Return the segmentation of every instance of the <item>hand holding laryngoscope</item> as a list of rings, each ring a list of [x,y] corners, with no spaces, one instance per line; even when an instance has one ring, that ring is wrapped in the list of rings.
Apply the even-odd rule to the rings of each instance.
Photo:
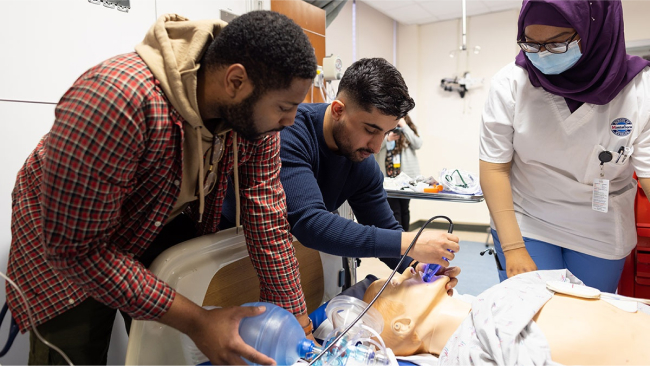
[[[416,269],[421,272],[425,273],[426,264],[438,265],[438,269],[442,267],[447,267],[460,248],[459,243],[459,238],[455,235],[449,232],[431,231],[424,231],[420,236],[416,242],[409,255],[420,263]],[[412,240],[411,233],[402,233],[407,240]],[[437,269],[433,269],[434,275]],[[403,246],[407,245],[403,243]]]
[[[442,266],[438,264],[433,264],[429,263],[431,264],[426,264],[423,271],[422,278],[424,282],[431,282],[432,280],[435,276]],[[453,225],[450,220],[450,225],[448,231],[451,234],[453,231]],[[446,261],[450,260],[445,257],[442,258]],[[449,252],[453,253],[453,251],[449,249],[447,249]]]

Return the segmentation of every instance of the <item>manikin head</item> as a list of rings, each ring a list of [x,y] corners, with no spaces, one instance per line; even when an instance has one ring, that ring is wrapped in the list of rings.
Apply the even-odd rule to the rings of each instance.
[[[426,353],[439,354],[447,341],[471,309],[469,304],[452,298],[448,295],[445,287],[449,280],[448,276],[436,276],[433,281],[428,283],[423,281],[421,275],[408,270],[401,274],[396,274],[391,282],[373,305],[382,315],[384,322],[384,328],[381,335],[387,347],[391,348],[396,355],[411,355],[419,353]],[[365,294],[364,299],[368,304],[387,280],[378,280],[371,284]]]
[[[201,115],[204,121],[222,117],[228,126],[249,140],[258,139],[293,124],[298,105],[303,101],[316,74],[316,59],[313,48],[301,27],[284,15],[269,11],[252,11],[236,18],[220,31],[204,53],[199,71],[199,89],[198,96]]]
[[[382,58],[362,59],[352,64],[346,71],[340,82],[337,97],[330,106],[331,124],[330,128],[334,146],[329,146],[336,152],[354,162],[359,162],[378,152],[384,137],[386,133],[395,128],[400,118],[404,117],[415,105],[413,99],[409,96],[407,87],[399,71],[392,65]]]

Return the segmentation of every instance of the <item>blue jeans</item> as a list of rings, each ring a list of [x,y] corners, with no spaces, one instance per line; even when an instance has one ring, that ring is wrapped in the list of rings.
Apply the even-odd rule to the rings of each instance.
[[[567,269],[574,275],[584,282],[585,285],[596,288],[604,292],[615,293],[625,262],[625,258],[618,260],[608,260],[589,255],[537,240],[524,237],[525,247],[539,270],[562,269]],[[503,281],[507,278],[506,271],[506,262],[497,233],[493,228],[491,231],[494,241],[495,249],[503,269],[498,271],[500,280]]]

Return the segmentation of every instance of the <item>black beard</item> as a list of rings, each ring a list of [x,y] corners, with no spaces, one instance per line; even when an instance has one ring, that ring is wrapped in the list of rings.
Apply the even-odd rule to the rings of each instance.
[[[264,133],[258,130],[253,119],[254,106],[261,97],[261,93],[254,91],[251,95],[241,102],[239,104],[219,107],[219,113],[227,125],[244,138],[250,141],[260,139]]]
[[[349,141],[346,137],[346,133],[342,130],[342,124],[338,123],[333,126],[332,132],[335,143],[338,148],[337,154],[343,156],[349,160],[356,163],[366,160],[358,157],[358,152],[362,152],[375,153],[367,148],[361,148],[356,150],[352,150],[350,146]]]

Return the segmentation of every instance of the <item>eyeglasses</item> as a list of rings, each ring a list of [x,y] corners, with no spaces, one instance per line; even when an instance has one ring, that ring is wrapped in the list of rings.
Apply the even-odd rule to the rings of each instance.
[[[549,53],[559,54],[567,52],[569,45],[578,34],[576,31],[569,39],[563,42],[557,42],[541,43],[518,41],[517,43],[523,51],[530,53],[538,53],[543,46]]]
[[[217,175],[215,167],[219,162],[223,156],[224,148],[224,144],[223,139],[215,134],[213,138],[212,146],[208,149],[204,155],[204,162],[207,156],[210,157],[208,170],[204,180],[203,188],[205,197],[209,194],[215,186],[217,181]]]

